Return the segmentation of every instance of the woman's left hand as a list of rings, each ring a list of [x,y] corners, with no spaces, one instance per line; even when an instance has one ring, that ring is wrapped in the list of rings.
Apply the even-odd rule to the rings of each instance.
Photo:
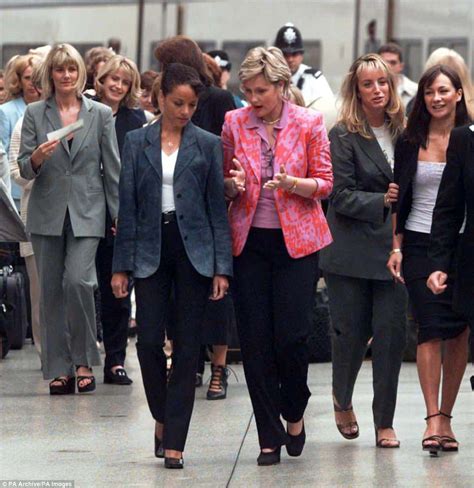
[[[385,195],[385,200],[388,204],[392,204],[397,202],[398,201],[399,187],[397,184],[392,182],[393,183],[390,183],[388,187],[387,192]]]
[[[212,288],[212,293],[210,297],[209,296],[210,300],[216,301],[222,299],[227,293],[229,286],[228,278],[223,275],[215,275],[213,279]]]
[[[289,190],[295,183],[295,178],[287,174],[285,168],[282,163],[280,166],[280,172],[275,174],[273,179],[266,182],[262,188],[272,190],[278,189]]]

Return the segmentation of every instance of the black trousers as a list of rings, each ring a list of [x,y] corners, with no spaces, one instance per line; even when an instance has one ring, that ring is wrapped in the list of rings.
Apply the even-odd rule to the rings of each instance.
[[[128,326],[131,310],[131,305],[130,296],[122,299],[115,298],[112,292],[111,284],[113,251],[113,246],[105,238],[100,240],[96,257],[96,263],[100,295],[100,313],[105,354],[104,371],[109,369],[117,365],[124,365],[128,336]]]
[[[209,293],[211,279],[200,275],[189,261],[176,222],[162,224],[161,262],[157,271],[148,278],[135,280],[137,335],[137,349],[147,401],[153,418],[164,425],[163,445],[165,449],[184,450],[187,435],[193,408],[195,392],[195,378],[199,355],[202,320]],[[166,312],[171,290],[173,284],[176,303],[176,322],[173,329],[173,364],[168,384],[166,374],[166,358],[163,350],[166,324]]]
[[[327,273],[326,277],[332,323],[333,393],[340,407],[344,409],[350,407],[356,379],[365,356],[369,339],[373,336],[372,347],[373,387],[374,395],[372,404],[374,423],[378,428],[392,427],[397,397],[398,381],[406,339],[406,321],[407,293],[404,285],[388,280],[372,280]]]
[[[234,267],[237,320],[245,375],[254,411],[261,448],[273,448],[287,443],[289,439],[280,417],[290,422],[297,422],[302,418],[311,394],[307,385],[308,355],[307,339],[310,331],[311,313],[317,275],[317,253],[298,259],[292,259],[287,251],[281,230],[251,228],[243,253],[234,259]]]

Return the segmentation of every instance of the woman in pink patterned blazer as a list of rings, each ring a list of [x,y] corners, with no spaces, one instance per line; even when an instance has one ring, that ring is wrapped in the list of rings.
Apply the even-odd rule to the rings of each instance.
[[[225,188],[227,197],[232,200],[229,211],[233,245],[235,286],[239,333],[245,373],[255,415],[261,451],[257,461],[259,465],[271,465],[280,462],[281,445],[285,444],[289,456],[300,456],[306,439],[303,417],[310,394],[307,384],[308,354],[306,342],[310,328],[310,319],[317,274],[317,251],[330,243],[332,239],[319,201],[331,193],[333,180],[328,141],[322,115],[293,105],[286,100],[291,74],[280,49],[258,47],[249,52],[240,69],[239,75],[249,106],[227,113],[223,131]],[[286,430],[279,417],[287,421]]]

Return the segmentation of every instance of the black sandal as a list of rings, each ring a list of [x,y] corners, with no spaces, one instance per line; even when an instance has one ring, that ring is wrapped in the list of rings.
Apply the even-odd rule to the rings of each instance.
[[[96,388],[95,376],[91,375],[80,375],[76,377],[77,387],[79,393],[93,392]],[[80,367],[84,367],[89,369],[92,374],[92,369],[87,366],[76,366],[76,372]],[[84,385],[80,387],[80,383],[85,381],[89,381]]]
[[[350,421],[346,423],[336,423],[337,428],[342,436],[346,439],[351,440],[356,439],[359,435],[359,427],[357,421]],[[351,405],[348,409],[343,409],[337,405],[333,402],[334,411],[338,413],[345,413],[353,411],[353,407]],[[353,428],[351,427],[357,427],[356,432],[350,433],[344,432],[344,430]]]
[[[431,456],[438,456],[438,452],[442,449],[441,442],[441,436],[437,435],[434,435],[427,437],[422,440],[422,450],[429,452]],[[428,416],[423,420],[427,421],[431,418],[437,417],[441,413],[437,413]]]
[[[459,443],[454,437],[448,436],[440,436],[440,440],[441,450],[444,452],[458,452],[459,448]],[[451,420],[452,416],[445,413],[441,411],[439,411],[439,415],[443,416]],[[454,446],[449,446],[446,444],[457,444]]]
[[[216,365],[211,364],[212,375],[206,397],[207,397],[207,400],[214,400],[225,399],[227,394],[228,379],[229,373],[228,369],[224,366],[220,365],[214,366]]]
[[[75,380],[74,375],[70,377],[58,377],[52,380],[49,384],[50,395],[60,395],[75,394]],[[59,384],[52,384],[54,383],[61,383]]]

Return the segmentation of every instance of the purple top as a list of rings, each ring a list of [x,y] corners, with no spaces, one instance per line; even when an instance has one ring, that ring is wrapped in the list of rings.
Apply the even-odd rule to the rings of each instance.
[[[260,161],[261,173],[261,189],[256,209],[252,223],[252,227],[275,229],[281,227],[280,219],[275,204],[274,190],[264,189],[263,186],[266,182],[273,178],[273,175],[279,172],[279,168],[274,160],[275,151],[278,141],[279,132],[288,124],[288,101],[284,101],[280,120],[273,126],[277,133],[275,136],[275,142],[273,147],[270,146],[265,125],[262,120],[256,116],[254,111],[250,111],[250,119],[247,125],[247,128],[257,129],[257,133],[261,139],[261,157]]]

